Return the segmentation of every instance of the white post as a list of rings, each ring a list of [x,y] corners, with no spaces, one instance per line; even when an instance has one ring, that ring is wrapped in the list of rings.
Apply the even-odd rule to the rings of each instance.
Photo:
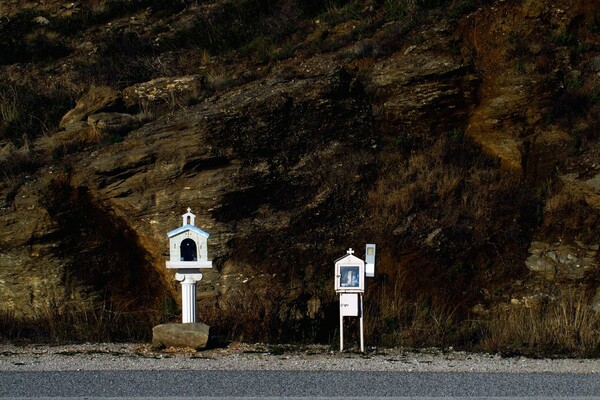
[[[363,314],[363,295],[362,293],[359,295],[360,299],[360,307],[359,311],[360,315],[360,344],[361,352],[365,353],[364,352],[364,335]]]
[[[181,282],[182,290],[182,323],[193,323],[197,322],[196,315],[196,282],[201,280],[203,274],[199,273],[176,273],[176,279]]]
[[[343,314],[342,310],[341,297],[340,298],[340,339],[340,351],[343,351]]]

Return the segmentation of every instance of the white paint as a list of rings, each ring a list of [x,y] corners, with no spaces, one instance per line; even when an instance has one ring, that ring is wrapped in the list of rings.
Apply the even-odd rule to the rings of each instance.
[[[368,277],[374,277],[375,275],[375,268],[374,264],[370,263],[367,263],[365,266],[365,276]]]

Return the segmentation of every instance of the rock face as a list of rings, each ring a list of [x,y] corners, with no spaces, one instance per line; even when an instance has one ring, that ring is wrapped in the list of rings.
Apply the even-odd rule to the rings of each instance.
[[[164,265],[167,231],[179,225],[180,215],[188,206],[197,211],[197,226],[210,233],[209,252],[216,268],[207,272],[198,286],[203,305],[218,302],[223,308],[236,299],[252,303],[259,292],[266,291],[264,297],[281,296],[274,275],[281,273],[277,264],[290,262],[301,253],[305,259],[303,269],[316,268],[321,261],[309,243],[318,242],[327,250],[334,238],[349,235],[348,228],[360,218],[359,209],[368,179],[374,172],[374,146],[376,139],[369,131],[372,121],[369,109],[359,91],[353,91],[350,76],[342,69],[292,80],[264,81],[249,84],[234,91],[152,123],[128,135],[127,140],[90,160],[70,178],[73,187],[83,189],[93,198],[133,223],[133,228],[143,239],[154,260],[153,265],[169,281]],[[280,304],[268,305],[278,309],[317,289],[314,282],[307,282],[303,290],[285,294]],[[284,321],[302,313],[280,311]],[[322,221],[334,218],[336,227]],[[294,283],[299,285],[301,277],[292,277]],[[179,128],[176,134],[172,130],[173,123]],[[131,215],[137,215],[136,221],[131,220]],[[279,260],[274,264],[266,259]]]
[[[462,128],[461,125],[477,95],[478,78],[474,71],[471,61],[458,54],[452,54],[452,39],[442,27],[435,31],[427,31],[422,45],[413,45],[374,65],[369,88],[376,103],[376,113],[381,116],[382,122],[388,131],[394,133],[403,128],[413,132],[431,131],[438,132],[442,129]]]
[[[152,345],[155,347],[180,347],[201,350],[206,348],[210,337],[210,326],[200,323],[171,323],[169,324],[162,324],[154,327],[152,331]]]
[[[556,244],[552,245],[545,243],[537,242],[533,242],[529,250],[531,255],[527,258],[526,263],[527,267],[532,271],[543,275],[546,279],[579,282],[585,279],[588,274],[595,273],[599,267],[597,260],[599,245],[595,245],[587,246],[580,242],[573,245]]]
[[[137,84],[127,88],[123,92],[123,98],[127,107],[134,108],[138,108],[144,112],[151,113],[171,112],[186,106],[190,104],[190,102],[197,101],[201,98],[205,89],[205,80],[203,76],[196,75],[171,78],[159,78],[148,82]]]
[[[487,3],[459,20],[433,18],[425,25],[395,36],[387,22],[367,27],[374,37],[359,37],[356,43],[310,52],[315,43],[295,48],[300,54],[267,65],[247,64],[218,86],[194,64],[185,68],[194,75],[156,78],[157,70],[147,74],[144,82],[118,81],[119,88],[93,86],[61,120],[63,130],[23,147],[19,154],[33,157],[22,174],[12,173],[14,165],[2,157],[0,167],[9,172],[1,187],[4,201],[0,215],[0,286],[5,310],[28,317],[49,309],[79,309],[85,314],[108,303],[115,314],[151,310],[167,318],[180,289],[165,266],[168,244],[166,233],[180,225],[180,215],[190,206],[198,217],[196,225],[211,234],[207,247],[214,266],[198,284],[199,318],[231,334],[253,339],[329,339],[338,322],[332,285],[333,261],[349,247],[359,248],[368,241],[379,244],[377,276],[368,295],[374,311],[383,313],[399,291],[414,299],[427,299],[488,313],[492,307],[520,298],[536,304],[560,292],[562,285],[581,288],[597,308],[600,271],[598,256],[598,157],[597,50],[594,46],[576,46],[568,36],[547,41],[564,30],[584,43],[597,43],[598,34],[587,28],[597,4],[561,0],[556,7],[533,1]],[[117,36],[124,47],[143,34],[140,25],[119,20],[104,33]],[[180,17],[193,25],[194,13],[210,5],[190,2]],[[372,38],[384,38],[395,45],[383,51]],[[339,39],[353,24],[342,24],[332,31]],[[159,44],[136,55],[148,62]],[[397,315],[374,322],[380,327],[399,320]],[[311,36],[326,42],[331,31]],[[86,51],[102,51],[101,44],[85,46]],[[233,51],[218,61],[229,66]],[[168,58],[185,57],[187,53],[168,54]],[[164,35],[177,37],[176,27]]]
[[[583,18],[593,5],[589,2],[564,2],[564,8],[554,8],[536,1],[526,1],[519,5],[499,4],[493,7],[483,8],[462,21],[465,31],[465,38],[474,52],[476,65],[482,76],[479,102],[469,120],[467,133],[483,146],[485,150],[499,157],[505,166],[532,177],[543,177],[554,168],[568,149],[573,140],[567,128],[558,122],[559,116],[570,106],[557,108],[559,99],[573,82],[570,76],[574,68],[568,43],[561,44],[559,37],[577,31],[585,42],[585,33],[579,28]],[[554,39],[555,47],[551,52],[549,44]]]

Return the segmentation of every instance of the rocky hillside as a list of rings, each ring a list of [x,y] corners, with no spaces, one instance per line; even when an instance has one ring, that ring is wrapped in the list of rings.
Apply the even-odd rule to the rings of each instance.
[[[224,337],[276,341],[333,341],[338,323],[332,264],[349,246],[360,250],[367,242],[378,243],[377,277],[369,281],[365,302],[368,340],[379,344],[484,346],[488,348],[600,352],[600,268],[598,254],[600,234],[600,5],[591,0],[329,0],[230,0],[165,2],[153,0],[23,1],[1,0],[0,5],[0,250],[0,291],[3,301],[2,327],[22,326],[14,336],[35,336],[41,326],[66,324],[67,337],[77,340],[98,329],[109,338],[131,338],[131,329],[146,332],[153,323],[177,319],[178,286],[164,266],[168,251],[166,232],[180,226],[180,216],[190,206],[200,227],[210,233],[209,254],[216,268],[206,274],[199,288],[199,317],[219,330]],[[519,337],[501,330],[528,314],[549,327],[554,310],[581,318],[558,322],[569,329],[570,344]],[[58,326],[49,335],[62,337]]]

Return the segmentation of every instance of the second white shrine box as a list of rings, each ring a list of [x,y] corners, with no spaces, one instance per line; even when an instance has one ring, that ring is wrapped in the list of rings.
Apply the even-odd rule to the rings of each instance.
[[[195,226],[195,216],[188,207],[188,212],[182,216],[183,220],[182,226],[167,233],[169,238],[170,258],[166,263],[166,267],[172,269],[201,268],[212,268],[212,261],[208,261],[207,242],[209,234],[201,229]]]
[[[335,261],[335,283],[334,287],[337,292],[358,293],[364,292],[365,266],[364,261],[352,255],[353,251],[350,249],[347,255]]]

